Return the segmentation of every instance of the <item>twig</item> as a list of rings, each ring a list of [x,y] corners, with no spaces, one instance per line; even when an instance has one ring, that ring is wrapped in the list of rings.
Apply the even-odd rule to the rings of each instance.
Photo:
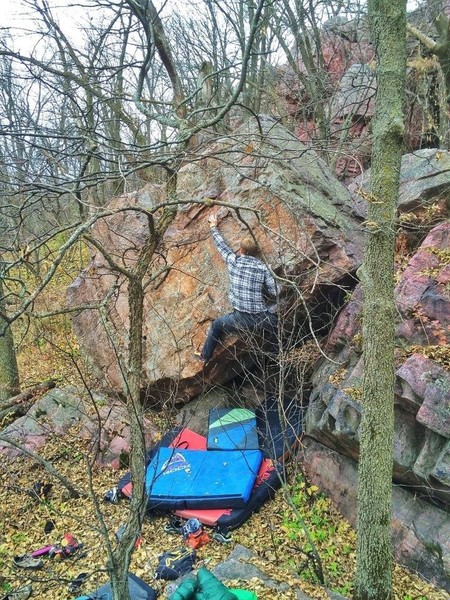
[[[37,462],[40,463],[49,474],[57,479],[68,491],[71,498],[78,498],[85,495],[85,494],[76,489],[70,482],[53,467],[51,463],[44,459],[36,453],[26,448],[21,444],[13,440],[6,435],[0,434],[0,440],[16,448]]]

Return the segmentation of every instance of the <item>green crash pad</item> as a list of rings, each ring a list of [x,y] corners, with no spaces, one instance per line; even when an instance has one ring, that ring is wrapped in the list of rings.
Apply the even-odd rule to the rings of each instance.
[[[186,579],[175,592],[170,596],[169,600],[257,600],[257,596],[252,592],[245,590],[230,590],[208,570],[202,567],[198,571],[196,579]]]

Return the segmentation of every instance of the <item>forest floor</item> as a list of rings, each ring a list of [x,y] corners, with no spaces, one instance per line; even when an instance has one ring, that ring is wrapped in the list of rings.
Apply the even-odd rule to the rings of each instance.
[[[85,442],[77,439],[75,430],[72,435],[53,439],[43,448],[42,455],[77,487],[88,494],[84,499],[70,499],[66,490],[55,481],[46,499],[38,499],[32,492],[33,484],[52,482],[44,469],[27,458],[19,458],[9,464],[2,459],[1,470],[4,483],[0,492],[1,521],[0,554],[0,589],[5,592],[31,582],[34,592],[32,597],[59,600],[75,597],[68,590],[68,584],[80,573],[89,573],[89,578],[79,593],[94,590],[107,579],[105,541],[101,535],[92,492],[96,495],[113,544],[114,534],[127,517],[128,501],[113,504],[103,501],[104,493],[115,485],[124,471],[96,467],[92,469],[91,491],[87,471]],[[228,556],[235,544],[241,544],[255,552],[254,563],[273,579],[301,589],[312,598],[327,599],[327,595],[300,549],[307,547],[301,524],[284,499],[280,490],[274,500],[267,503],[240,528],[232,532],[232,544],[221,544],[213,540],[198,550],[196,565],[212,568]],[[327,586],[351,598],[355,564],[355,533],[350,526],[333,508],[329,500],[297,476],[292,492],[296,499],[296,503],[321,556]],[[167,518],[146,519],[142,531],[142,543],[133,554],[131,570],[162,594],[166,583],[152,579],[160,554],[184,545],[181,536],[165,533],[164,528]],[[12,568],[13,557],[59,542],[68,531],[84,546],[76,554],[64,559],[44,557],[44,568],[34,572]],[[394,600],[445,600],[450,596],[436,589],[405,569],[396,565],[394,575]],[[232,587],[244,587],[256,592],[259,600],[296,599],[294,589],[274,595],[274,591],[263,587],[258,580],[247,582],[224,582]],[[49,520],[56,526],[50,533],[45,533],[44,527]]]
[[[99,509],[113,544],[114,534],[127,518],[128,502],[124,500],[116,505],[102,501],[105,492],[115,486],[124,472],[89,464],[87,442],[80,439],[75,429],[62,436],[55,436],[42,448],[41,455],[87,496],[81,499],[69,499],[66,489],[48,475],[42,466],[26,457],[20,457],[10,462],[0,457],[0,472],[3,482],[0,491],[0,597],[16,587],[31,583],[33,588],[32,598],[65,599],[77,596],[68,592],[68,584],[79,574],[85,572],[90,576],[79,593],[94,590],[107,579],[105,541],[100,532]],[[196,566],[212,568],[228,556],[235,544],[242,544],[255,552],[254,562],[273,579],[301,589],[312,598],[323,599],[329,598],[305,555],[309,545],[304,532],[306,526],[322,559],[326,586],[351,599],[355,567],[355,533],[349,524],[333,507],[329,499],[308,483],[299,472],[292,469],[289,479],[289,493],[297,511],[290,507],[281,490],[240,528],[232,532],[232,544],[222,544],[212,541],[198,550]],[[58,385],[80,384],[78,348],[67,319],[61,317],[33,328],[25,321],[16,325],[15,333],[23,389],[49,379],[56,379]],[[166,582],[152,580],[158,558],[163,552],[183,545],[182,538],[164,532],[165,518],[146,520],[142,530],[142,543],[133,554],[131,571],[162,593]],[[83,548],[66,559],[43,557],[44,568],[35,572],[12,568],[13,557],[59,542],[67,531],[83,544]],[[435,588],[404,568],[396,566],[394,574],[394,600],[448,600],[449,595]],[[43,300],[49,307],[58,305],[65,285],[74,277],[69,271],[66,280],[61,277],[54,286],[49,286]],[[274,591],[262,587],[258,579],[247,583],[225,582],[230,585],[254,590],[260,600],[274,600]],[[46,498],[37,498],[31,489],[39,482],[53,484]],[[276,595],[280,600],[297,598],[293,589]],[[44,529],[50,520],[55,528],[47,534]],[[158,426],[158,414],[154,413],[154,422]]]

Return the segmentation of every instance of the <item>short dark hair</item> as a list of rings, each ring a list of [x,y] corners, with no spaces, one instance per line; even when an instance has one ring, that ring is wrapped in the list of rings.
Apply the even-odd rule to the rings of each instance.
[[[240,249],[242,254],[255,257],[259,253],[258,247],[256,243],[252,237],[247,236],[241,239],[240,245]]]

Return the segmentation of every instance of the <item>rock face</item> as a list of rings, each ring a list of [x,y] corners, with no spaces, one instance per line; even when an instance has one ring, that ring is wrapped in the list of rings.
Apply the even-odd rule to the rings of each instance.
[[[317,123],[312,119],[313,111],[311,107],[322,101],[329,121],[328,148],[335,154],[334,173],[343,180],[348,180],[360,174],[362,169],[368,166],[371,150],[371,138],[369,130],[369,124],[374,112],[375,85],[372,64],[374,53],[369,43],[365,24],[358,20],[348,21],[338,16],[326,22],[320,32],[320,45],[322,57],[313,56],[313,61],[321,82],[316,91],[317,97],[314,97],[314,86],[301,84],[299,76],[293,76],[288,67],[284,69],[285,86],[280,84],[280,94],[284,97],[288,110],[295,120],[296,126],[296,135],[304,142],[313,146],[320,143],[323,133],[318,130]],[[298,56],[298,68],[306,78],[315,79],[311,72],[311,67],[307,68],[301,56]],[[317,48],[314,42],[311,47]]]
[[[450,374],[449,369],[450,317],[450,297],[448,293],[448,250],[450,243],[450,222],[443,222],[431,231],[405,269],[396,288],[398,318],[397,335],[398,342],[396,380],[396,429],[394,453],[394,473],[397,482],[423,490],[431,497],[450,507]],[[316,369],[308,414],[308,432],[319,441],[354,459],[358,457],[358,444],[363,367],[358,338],[361,328],[361,295],[358,289],[351,302],[342,311],[328,341],[328,351],[336,363],[325,361]]]
[[[96,395],[92,398],[88,398],[79,390],[73,387],[55,388],[38,400],[25,415],[17,419],[1,432],[2,437],[10,439],[29,451],[38,452],[48,440],[55,436],[74,436],[90,441],[92,450],[96,452],[96,461],[98,465],[108,465],[118,469],[121,456],[129,454],[130,445],[130,431],[126,408],[122,403]],[[0,452],[12,459],[21,454],[21,450],[2,441],[0,443]],[[154,441],[157,431],[150,421],[146,419],[143,425],[148,446]]]
[[[329,286],[342,281],[360,265],[362,244],[359,223],[351,214],[352,199],[348,192],[330,173],[323,162],[283,127],[268,117],[261,117],[258,123],[249,123],[230,138],[217,142],[203,159],[182,169],[178,176],[178,196],[182,204],[176,218],[167,231],[152,264],[145,300],[144,393],[153,398],[171,399],[176,402],[194,397],[209,383],[222,383],[238,372],[242,349],[231,339],[218,350],[214,361],[204,369],[193,358],[193,351],[201,346],[212,319],[230,310],[227,300],[227,277],[224,264],[211,241],[207,218],[213,211],[218,213],[220,230],[231,246],[237,250],[240,238],[250,230],[254,233],[266,260],[277,273],[300,285],[305,299],[312,301],[324,282]],[[103,301],[109,295],[107,306],[108,333],[104,326],[104,317],[96,310],[82,310],[73,320],[81,345],[108,386],[116,390],[123,390],[124,384],[117,357],[126,352],[128,320],[126,282],[120,274],[112,272],[100,252],[96,250],[87,269],[70,287],[68,295],[70,307]],[[148,189],[117,199],[108,208],[117,213],[98,222],[92,233],[124,267],[131,266],[148,234],[146,216],[141,212],[121,210],[135,206],[151,210],[158,201],[158,190]],[[210,209],[211,202],[202,197],[220,194],[219,205]],[[224,156],[233,156],[233,165],[227,164],[219,159]]]
[[[434,543],[441,548],[430,554],[431,542],[421,540],[428,549],[423,550],[422,560],[413,548],[413,541],[425,527],[423,518],[421,528],[396,531],[404,550],[398,550],[405,561],[417,568],[416,562],[433,564],[434,580],[442,586],[442,580],[450,581],[450,549],[447,542],[443,543],[439,532],[441,527],[450,533],[450,409],[450,314],[449,269],[450,221],[445,221],[434,228],[427,236],[401,275],[396,290],[397,312],[398,316],[397,337],[398,341],[395,398],[394,464],[394,481],[414,493],[409,496],[423,499],[442,508],[439,525],[429,526],[439,534]],[[307,415],[306,432],[325,447],[346,457],[355,465],[358,457],[363,366],[360,348],[361,320],[361,290],[357,288],[351,301],[341,312],[328,339],[328,354],[334,362],[323,360],[314,373],[313,386]],[[343,478],[337,474],[331,494],[339,505],[343,502],[342,498],[355,490],[346,488]],[[347,484],[352,488],[354,481]]]
[[[424,212],[429,211],[428,221],[435,219],[442,220],[448,212],[450,204],[449,195],[450,151],[434,148],[419,150],[410,154],[406,154],[402,157],[401,174],[398,208],[402,214],[414,212],[415,218],[424,217]],[[367,215],[367,203],[359,194],[361,190],[368,191],[370,179],[370,169],[361,176],[355,179],[348,187],[355,200],[354,211],[364,219]],[[407,225],[409,221],[403,217],[403,222]],[[414,219],[410,222],[415,223]]]
[[[371,122],[374,112],[376,89],[373,48],[369,41],[367,20],[361,16],[350,20],[340,17],[335,17],[326,22],[314,35],[319,37],[320,43],[300,38],[297,47],[304,49],[295,58],[297,62],[296,71],[287,65],[279,70],[277,87],[280,99],[285,102],[286,110],[294,122],[299,139],[314,147],[321,146],[324,153],[329,153],[334,172],[341,180],[348,182],[362,173],[369,166],[372,146]],[[408,152],[441,145],[445,147],[448,136],[448,120],[446,103],[439,100],[436,90],[444,83],[437,73],[439,68],[435,58],[424,58],[419,42],[412,36],[408,36],[409,52],[405,117],[407,134],[404,141]],[[428,9],[423,8],[408,16],[409,21],[432,37],[437,34]],[[320,125],[322,118],[319,111],[314,110],[319,106],[325,112],[327,123],[326,127]]]
[[[421,500],[400,487],[394,485],[393,492],[392,537],[394,553],[396,561],[412,570],[421,574],[424,578],[443,590],[450,592],[450,518],[448,513]],[[334,500],[339,511],[356,527],[357,483],[357,463],[351,459],[307,438],[302,446],[302,461],[306,468],[309,478]]]
[[[170,405],[190,399],[214,385],[225,383],[240,371],[246,348],[234,338],[228,338],[205,369],[192,359],[193,350],[201,347],[211,320],[228,311],[226,269],[211,241],[206,218],[213,212],[218,215],[221,232],[232,247],[237,248],[241,237],[251,228],[267,261],[285,284],[287,312],[298,313],[320,303],[328,289],[349,286],[348,278],[361,263],[363,209],[317,157],[283,127],[267,117],[244,127],[231,139],[219,140],[201,160],[182,169],[178,175],[179,210],[156,252],[148,275],[144,312],[144,352],[143,395]],[[441,585],[449,575],[448,548],[439,535],[446,530],[450,495],[450,377],[449,368],[450,320],[449,268],[450,222],[445,220],[431,230],[399,275],[396,291],[398,347],[396,369],[394,480],[409,498],[420,497],[420,511],[437,504],[443,517],[432,516],[431,543],[423,532],[427,523],[399,496],[407,510],[396,512],[398,557]],[[329,453],[337,452],[355,469],[359,448],[360,403],[363,369],[361,354],[361,290],[357,286],[349,303],[341,310],[327,339],[326,354],[334,360],[321,360],[313,374],[306,428],[308,436]],[[82,346],[107,386],[119,392],[124,390],[124,374],[117,359],[126,356],[128,323],[127,282],[120,272],[112,270],[100,251],[94,250],[91,263],[69,289],[70,307],[102,304],[102,311],[82,309],[73,320]],[[125,269],[135,266],[137,253],[148,237],[148,221],[143,209],[154,212],[164,199],[160,188],[148,187],[139,192],[116,199],[110,204],[111,215],[97,222],[91,233]],[[404,159],[401,212],[408,211],[428,228],[425,212],[432,207],[437,193],[441,219],[449,189],[436,169],[446,170],[447,153],[429,151]],[[335,478],[329,490],[335,500],[353,492],[354,479]],[[293,304],[293,287],[301,291],[301,309]],[[305,454],[307,470],[314,471],[314,454]],[[196,410],[183,412],[182,422],[193,422]],[[420,556],[413,549],[418,536],[424,549]],[[415,529],[406,529],[402,519],[413,518]],[[414,181],[418,160],[426,170]],[[223,163],[223,156],[233,156],[233,165]]]

